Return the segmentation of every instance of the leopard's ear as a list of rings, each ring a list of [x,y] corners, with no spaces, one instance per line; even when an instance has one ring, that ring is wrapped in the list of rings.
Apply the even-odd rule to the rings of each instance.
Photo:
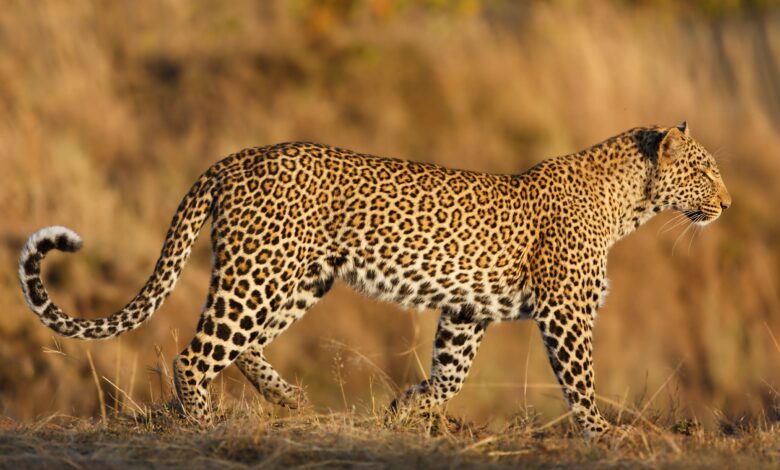
[[[684,131],[677,127],[672,127],[665,134],[658,148],[658,162],[662,164],[669,163],[675,160],[681,155],[684,144]]]
[[[677,126],[676,126],[684,135],[689,136],[690,134],[690,132],[688,126],[687,121],[683,121],[682,123]]]

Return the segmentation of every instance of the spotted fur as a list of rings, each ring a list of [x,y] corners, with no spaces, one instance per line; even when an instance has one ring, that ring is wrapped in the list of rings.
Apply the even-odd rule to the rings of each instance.
[[[554,371],[576,419],[587,436],[599,435],[609,428],[595,404],[591,338],[594,318],[607,290],[606,268],[607,252],[612,245],[664,209],[676,209],[701,226],[717,218],[731,201],[712,156],[690,137],[686,124],[670,128],[635,128],[575,154],[550,159],[519,175],[485,174],[362,154],[312,143],[288,143],[244,150],[219,161],[198,179],[175,214],[154,271],[142,290],[121,310],[103,319],[87,320],[68,316],[50,300],[40,276],[40,262],[49,250],[75,251],[82,245],[78,235],[63,227],[49,227],[32,235],[21,253],[19,275],[28,305],[48,327],[66,336],[84,339],[109,338],[139,326],[155,312],[172,289],[206,218],[212,217],[213,272],[208,297],[193,340],[173,362],[178,395],[185,412],[200,423],[210,423],[208,384],[219,372],[233,362],[268,400],[294,407],[305,398],[302,390],[285,382],[263,356],[263,349],[327,293],[337,278],[367,295],[409,307],[437,309],[442,312],[435,338],[431,378],[407,391],[393,406],[431,407],[445,402],[461,389],[486,327],[494,322],[532,318],[538,325]]]

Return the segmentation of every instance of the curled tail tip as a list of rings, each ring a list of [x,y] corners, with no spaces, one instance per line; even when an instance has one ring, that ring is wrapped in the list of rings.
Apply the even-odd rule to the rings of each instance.
[[[45,255],[53,249],[69,252],[79,251],[83,243],[78,234],[67,228],[60,226],[51,226],[39,230],[31,235],[24,246],[19,259],[19,275],[26,301],[32,310],[40,314],[48,302],[48,298],[40,278],[40,268],[41,262]]]
[[[40,262],[46,254],[48,252],[53,249],[69,252],[74,252],[79,250],[83,244],[81,238],[73,231],[67,228],[59,226],[51,226],[39,230],[31,235],[28,239],[22,250],[19,260],[19,273],[20,279],[24,283],[28,276],[38,276],[40,273]]]
[[[62,226],[50,226],[39,230],[32,234],[28,239],[23,251],[23,255],[36,254],[44,255],[49,251],[56,248],[61,251],[70,252],[78,251],[83,245],[83,241],[77,233],[72,230]]]

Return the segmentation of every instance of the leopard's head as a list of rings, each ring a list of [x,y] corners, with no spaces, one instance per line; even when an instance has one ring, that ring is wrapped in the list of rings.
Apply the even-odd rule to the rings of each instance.
[[[680,212],[697,225],[705,225],[717,219],[732,203],[731,197],[723,181],[715,159],[704,147],[691,137],[687,123],[684,122],[678,126],[659,130],[662,135],[657,148],[655,171],[650,196],[660,208],[671,208]]]

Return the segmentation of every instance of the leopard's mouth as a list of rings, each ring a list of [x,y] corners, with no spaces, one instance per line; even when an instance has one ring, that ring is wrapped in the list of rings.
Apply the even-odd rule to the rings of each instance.
[[[699,211],[685,211],[683,212],[686,217],[691,221],[695,223],[696,222],[700,221],[706,218],[706,216],[703,211],[697,210]]]
[[[683,214],[693,223],[699,225],[705,225],[713,221],[718,216],[713,216],[701,210],[697,210],[693,211],[683,211]]]

